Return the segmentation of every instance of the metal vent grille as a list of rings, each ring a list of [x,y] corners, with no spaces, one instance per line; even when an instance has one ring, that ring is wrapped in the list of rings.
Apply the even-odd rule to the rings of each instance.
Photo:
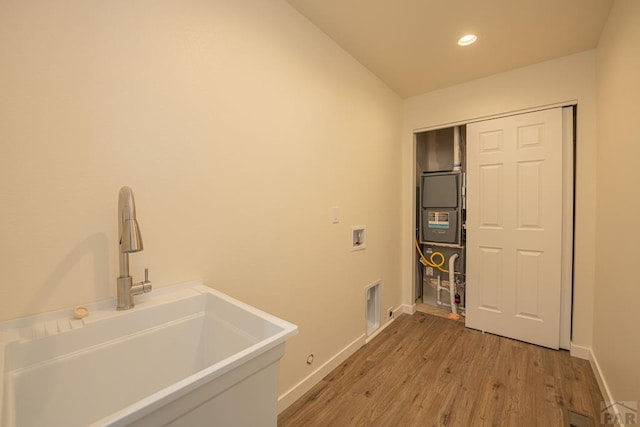
[[[566,427],[593,427],[593,423],[591,418],[587,415],[582,414],[566,409]]]

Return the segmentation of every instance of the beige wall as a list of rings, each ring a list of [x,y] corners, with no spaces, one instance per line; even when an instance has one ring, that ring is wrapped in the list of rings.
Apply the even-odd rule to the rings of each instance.
[[[592,339],[595,248],[595,158],[596,154],[595,135],[595,51],[589,51],[574,55],[499,74],[407,99],[404,104],[404,120],[402,140],[402,155],[403,237],[402,246],[403,300],[408,304],[412,303],[414,248],[413,244],[414,228],[414,149],[413,130],[434,127],[443,127],[480,118],[544,106],[578,101],[578,110],[575,227],[575,264],[572,344],[590,348]]]
[[[0,151],[0,256],[3,265],[0,286],[0,320],[8,319],[113,297],[117,272],[117,194],[123,184],[134,188],[145,250],[130,257],[134,279],[139,280],[146,265],[156,287],[199,278],[214,287],[299,325],[300,334],[288,343],[281,369],[280,392],[288,389],[365,332],[364,287],[378,278],[383,280],[382,310],[401,303],[399,262],[400,210],[399,182],[400,168],[399,138],[401,99],[282,0],[94,1],[0,0]],[[367,250],[350,252],[351,225],[367,225]],[[331,224],[331,206],[340,206],[341,223]],[[305,365],[306,355],[313,352],[317,358],[312,368]]]
[[[640,257],[637,226],[640,203],[637,187],[640,177],[640,169],[637,163],[640,153],[640,121],[638,102],[640,91],[640,3],[636,0],[616,0],[597,48],[598,127],[597,173],[598,177],[597,205],[596,286],[595,297],[593,350],[613,399],[640,402],[640,341],[639,324],[640,283],[634,267]]]
[[[0,253],[3,279],[0,285],[0,321],[114,296],[117,271],[116,209],[118,188],[126,184],[134,188],[146,250],[130,257],[134,279],[148,266],[156,287],[196,278],[241,299],[300,325],[300,334],[288,344],[281,371],[280,392],[290,388],[364,332],[364,285],[383,279],[383,309],[413,302],[413,131],[536,107],[578,100],[579,104],[576,197],[576,258],[573,343],[592,348],[615,400],[640,400],[640,377],[637,303],[640,291],[631,266],[639,253],[631,227],[640,208],[632,186],[639,176],[632,156],[639,153],[636,96],[640,91],[639,4],[636,0],[617,0],[597,50],[598,144],[596,149],[596,52],[587,52],[488,77],[405,100],[401,153],[397,143],[402,111],[399,98],[285,3],[277,0],[157,2],[0,1],[0,94]],[[367,224],[368,249],[355,253],[348,250],[350,226]],[[331,206],[340,206],[341,224],[331,224]],[[317,358],[312,368],[305,365],[306,354],[313,352]]]

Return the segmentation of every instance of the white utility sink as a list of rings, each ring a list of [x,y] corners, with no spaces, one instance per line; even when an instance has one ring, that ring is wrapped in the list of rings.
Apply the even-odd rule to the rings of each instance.
[[[277,415],[277,364],[284,351],[284,342],[298,332],[296,326],[231,298],[197,281],[158,289],[137,299],[134,309],[117,311],[113,300],[88,305],[89,315],[81,320],[73,319],[71,309],[0,323],[0,346],[2,425],[7,427],[104,425],[109,426],[209,425],[224,426],[236,425],[275,426]]]

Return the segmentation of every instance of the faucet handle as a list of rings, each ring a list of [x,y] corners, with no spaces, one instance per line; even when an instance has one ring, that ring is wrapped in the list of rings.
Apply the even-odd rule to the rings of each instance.
[[[132,285],[129,291],[131,295],[138,295],[143,293],[147,293],[152,291],[152,285],[148,277],[148,268],[145,268],[145,277],[144,281]]]
[[[144,281],[139,285],[141,285],[142,293],[146,293],[151,292],[152,288],[152,285],[150,281],[149,282],[149,277],[148,268],[145,268],[145,274]]]

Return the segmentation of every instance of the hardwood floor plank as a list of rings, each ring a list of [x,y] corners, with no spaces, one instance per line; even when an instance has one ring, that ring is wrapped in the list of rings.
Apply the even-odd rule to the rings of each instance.
[[[403,315],[328,375],[277,417],[279,426],[460,426],[563,426],[566,408],[589,415],[599,425],[600,392],[588,362],[573,358],[565,351],[556,351],[465,328],[463,323],[417,312],[413,316]]]

